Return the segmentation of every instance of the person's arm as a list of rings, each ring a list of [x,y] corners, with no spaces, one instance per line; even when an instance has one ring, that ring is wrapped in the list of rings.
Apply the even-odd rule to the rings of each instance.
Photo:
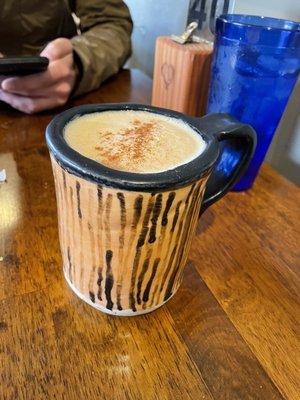
[[[74,87],[76,79],[76,74],[74,69],[73,52],[73,47],[70,40],[65,38],[58,38],[48,43],[41,53],[41,56],[46,56],[49,60],[49,64],[46,71],[30,75],[18,77],[0,77],[0,99],[15,108],[23,112],[31,114],[40,111],[57,107],[65,104],[69,97]]]
[[[23,112],[31,114],[40,111],[57,107],[65,104],[71,95],[82,94],[98,87],[104,79],[117,72],[130,52],[130,36],[132,25],[128,9],[121,0],[77,0],[75,10],[77,14],[81,19],[82,35],[75,37],[71,40],[64,38],[58,38],[48,43],[46,47],[42,50],[41,55],[49,58],[49,65],[47,71],[22,77],[0,77],[0,100]]]
[[[75,5],[75,13],[80,19],[80,25],[82,34],[74,37],[71,40],[75,54],[75,61],[79,69],[81,76],[73,95],[77,95],[82,94],[94,89],[98,88],[101,82],[117,72],[130,54],[131,48],[131,44],[130,37],[132,29],[132,23],[128,8],[122,0],[76,0]]]

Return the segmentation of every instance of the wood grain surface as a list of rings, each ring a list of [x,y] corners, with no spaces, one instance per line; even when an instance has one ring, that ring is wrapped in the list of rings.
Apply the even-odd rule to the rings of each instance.
[[[265,165],[260,174],[253,189],[245,193],[231,193],[206,211],[199,222],[182,285],[176,295],[164,306],[151,314],[132,318],[113,317],[101,313],[78,299],[69,289],[63,277],[58,238],[55,193],[49,155],[44,142],[44,129],[57,110],[33,116],[27,116],[0,104],[0,168],[6,168],[7,182],[0,185],[0,400],[74,399],[78,400],[95,399],[116,400],[135,399],[157,400],[190,399],[243,400],[300,399],[299,374],[300,367],[299,340],[300,190]],[[150,103],[151,81],[138,71],[122,71],[98,90],[75,101],[74,104],[128,101]]]

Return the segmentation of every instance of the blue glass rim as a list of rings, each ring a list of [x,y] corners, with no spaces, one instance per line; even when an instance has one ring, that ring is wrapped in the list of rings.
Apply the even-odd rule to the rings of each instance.
[[[224,14],[216,19],[216,34],[229,39],[235,40],[252,45],[258,45],[282,48],[300,48],[300,23],[294,21],[254,15],[232,14]]]

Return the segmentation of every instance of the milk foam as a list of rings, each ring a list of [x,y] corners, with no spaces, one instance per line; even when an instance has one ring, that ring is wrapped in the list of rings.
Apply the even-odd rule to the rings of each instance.
[[[157,173],[173,169],[189,162],[198,156],[204,151],[206,144],[202,137],[183,121],[173,118],[145,111],[121,110],[123,111],[108,111],[89,114],[75,118],[66,125],[64,132],[64,136],[68,145],[79,153],[108,167],[118,170],[139,173]]]

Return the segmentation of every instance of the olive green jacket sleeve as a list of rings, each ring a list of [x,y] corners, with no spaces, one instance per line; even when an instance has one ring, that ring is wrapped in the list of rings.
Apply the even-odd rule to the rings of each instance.
[[[117,72],[130,54],[131,48],[131,44],[130,37],[132,29],[132,23],[128,8],[122,0],[76,0],[75,5],[75,13],[80,19],[81,35],[71,38],[76,56],[79,60],[81,76],[77,86],[73,95],[79,95],[98,88],[101,82]]]

